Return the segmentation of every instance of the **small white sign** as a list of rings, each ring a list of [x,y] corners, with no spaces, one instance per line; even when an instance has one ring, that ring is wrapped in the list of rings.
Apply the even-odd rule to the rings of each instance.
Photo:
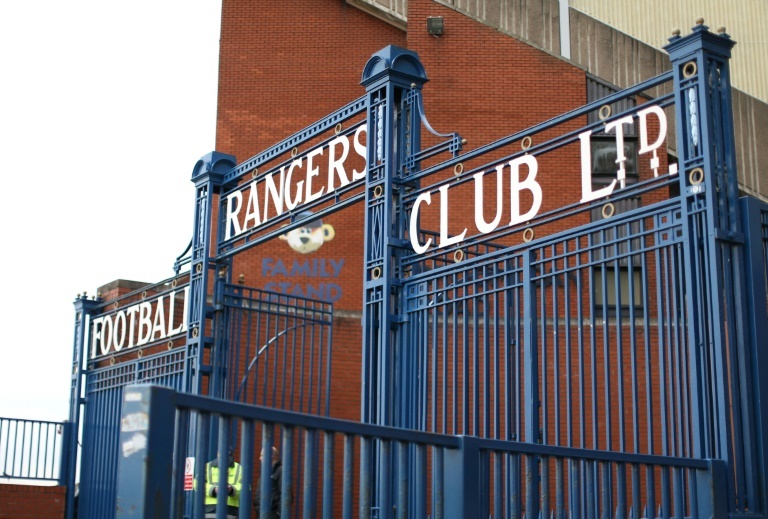
[[[184,483],[184,491],[193,490],[194,473],[195,457],[187,457],[185,462]]]

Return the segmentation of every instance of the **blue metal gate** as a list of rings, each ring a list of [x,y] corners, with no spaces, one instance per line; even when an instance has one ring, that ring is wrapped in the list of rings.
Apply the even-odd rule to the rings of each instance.
[[[330,394],[332,304],[235,285],[219,284],[219,310],[209,324],[218,330],[216,348],[205,348],[190,370],[190,348],[185,338],[189,291],[186,275],[129,293],[106,305],[97,300],[82,299],[77,302],[88,308],[87,339],[77,334],[73,380],[73,398],[80,390],[75,384],[84,380],[79,496],[77,500],[79,518],[107,518],[115,516],[117,472],[121,450],[127,447],[119,444],[121,407],[124,387],[133,384],[154,384],[185,392],[202,393],[228,399],[323,415],[328,415]],[[212,422],[207,436],[210,440],[207,458],[216,450],[218,424]],[[193,425],[189,431],[191,445],[195,445],[196,430]],[[229,445],[238,445],[237,436],[228,439]],[[207,372],[205,378],[195,377],[193,372]],[[299,478],[302,473],[298,465],[293,473]],[[74,518],[74,506],[70,507],[67,515]],[[81,405],[73,405],[73,413],[79,413]],[[80,416],[72,415],[74,424]],[[80,320],[87,313],[78,313]]]
[[[218,446],[235,431],[232,419],[241,418],[243,446],[251,445],[254,424],[262,423],[262,445],[273,446],[276,426],[292,441],[295,427],[303,430],[309,462],[301,505],[306,517],[313,515],[318,496],[316,433],[325,432],[325,457],[333,460],[334,434],[345,434],[343,516],[351,517],[355,440],[360,437],[359,517],[462,517],[686,517],[763,516],[768,508],[768,467],[764,418],[768,384],[760,380],[765,360],[768,214],[764,205],[738,200],[728,70],[732,40],[699,24],[690,36],[670,39],[671,71],[529,129],[461,154],[462,138],[434,133],[424,118],[420,91],[427,77],[416,53],[389,46],[373,56],[362,73],[366,95],[312,126],[236,167],[234,157],[213,153],[201,160],[193,175],[198,189],[188,341],[194,348],[239,342],[245,328],[235,324],[236,309],[260,299],[232,286],[228,267],[233,255],[299,226],[299,210],[310,209],[321,216],[365,200],[365,225],[363,307],[362,425],[227,403],[146,390],[142,406],[158,395],[158,423],[169,424],[171,409],[180,423],[220,421]],[[365,128],[365,174],[324,191],[306,190],[308,200],[292,199],[285,169],[334,147],[355,144]],[[557,174],[564,163],[580,165],[581,178],[545,199],[536,174]],[[247,367],[236,387],[214,386],[216,394],[240,398],[248,386],[248,367],[259,362],[260,345],[236,365]],[[239,211],[247,189],[271,194],[275,214]],[[323,476],[323,514],[331,518],[335,475],[330,462]],[[134,499],[149,510],[148,491],[168,482],[157,470]],[[215,259],[210,257],[213,194],[220,195]],[[157,504],[157,510],[178,505],[180,460],[176,455],[173,502]],[[676,157],[662,148],[673,114]],[[225,294],[234,313],[222,321],[213,313]],[[176,453],[187,451],[185,427],[176,427]],[[162,453],[172,436],[158,433],[153,452]],[[267,403],[279,393],[275,384],[260,393]],[[421,124],[434,134],[422,150]],[[563,204],[567,190],[582,194]],[[209,283],[214,287],[213,305],[206,296]],[[310,151],[298,154],[298,145],[310,145]],[[268,333],[254,342],[267,345]],[[224,357],[211,365],[225,368]]]

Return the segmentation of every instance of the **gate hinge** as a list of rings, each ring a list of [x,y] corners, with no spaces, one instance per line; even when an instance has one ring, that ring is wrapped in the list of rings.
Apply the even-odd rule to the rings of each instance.
[[[408,318],[406,314],[392,314],[394,315],[390,315],[390,321],[392,325],[400,324],[408,322]]]
[[[744,234],[739,232],[728,231],[721,229],[716,229],[714,233],[715,239],[719,240],[733,243],[738,244],[743,244],[745,241]]]

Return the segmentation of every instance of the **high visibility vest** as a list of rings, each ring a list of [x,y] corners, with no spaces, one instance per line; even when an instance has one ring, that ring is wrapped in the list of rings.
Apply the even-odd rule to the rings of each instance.
[[[232,466],[228,467],[228,483],[234,490],[233,494],[227,497],[227,506],[239,507],[239,501],[242,481],[241,480],[241,465],[235,462]],[[219,476],[219,467],[211,465],[213,463],[206,463],[206,492],[205,505],[217,505],[217,496],[214,495],[214,489],[218,488]]]

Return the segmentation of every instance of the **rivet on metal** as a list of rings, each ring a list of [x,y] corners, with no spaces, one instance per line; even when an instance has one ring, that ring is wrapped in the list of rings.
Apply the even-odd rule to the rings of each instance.
[[[454,175],[458,176],[462,174],[464,170],[463,163],[459,163],[454,166]]]
[[[604,120],[611,116],[612,112],[611,106],[606,104],[606,105],[601,106],[599,110],[598,115],[601,120]]]
[[[373,192],[374,198],[378,198],[382,196],[384,191],[382,185],[376,185],[373,190]]]
[[[291,150],[291,157],[296,157],[296,156],[298,153],[298,149],[299,148],[295,147]]]
[[[615,208],[614,204],[609,202],[605,204],[602,208],[602,214],[603,218],[608,218],[612,217],[615,213]]]
[[[521,143],[521,147],[523,150],[527,150],[531,147],[532,143],[532,139],[530,136],[526,136],[522,141]]]
[[[692,185],[698,185],[702,183],[704,179],[704,172],[702,168],[698,167],[690,171],[689,176],[689,180]]]
[[[453,258],[455,263],[459,263],[460,262],[464,259],[465,255],[464,251],[461,249],[457,249],[454,253]]]
[[[375,267],[372,271],[372,277],[373,279],[377,279],[381,278],[382,273],[382,269],[379,267]]]
[[[534,229],[529,227],[524,230],[523,235],[523,241],[527,243],[533,240],[535,235]]]
[[[340,134],[343,128],[342,124],[341,123],[337,123],[335,126],[334,131],[336,135]]]
[[[683,67],[683,75],[685,78],[689,78],[694,76],[697,72],[697,66],[695,61],[688,61]]]

